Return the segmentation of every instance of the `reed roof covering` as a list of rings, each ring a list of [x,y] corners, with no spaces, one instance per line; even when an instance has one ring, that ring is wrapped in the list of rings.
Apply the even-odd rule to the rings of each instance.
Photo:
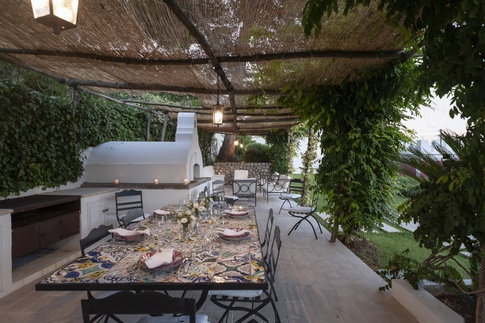
[[[375,6],[357,8],[346,16],[340,15],[325,19],[320,36],[305,37],[301,21],[306,0],[79,0],[78,27],[54,35],[51,29],[34,21],[30,1],[25,0],[0,0],[0,59],[39,71],[55,78],[62,83],[102,93],[125,91],[138,91],[165,92],[195,95],[202,103],[202,108],[190,110],[197,112],[199,127],[211,132],[253,134],[263,134],[272,129],[288,128],[298,122],[298,116],[276,104],[276,100],[285,86],[299,83],[308,86],[330,83],[338,84],[345,79],[358,79],[362,72],[403,56],[404,35],[395,27],[390,26],[383,15]],[[218,76],[220,80],[220,102],[226,106],[223,125],[219,127],[212,126],[212,105],[216,103]],[[154,105],[150,107],[168,113],[170,118],[176,118],[176,113],[187,109],[172,106]],[[256,94],[263,94],[267,102],[249,103],[247,98]]]

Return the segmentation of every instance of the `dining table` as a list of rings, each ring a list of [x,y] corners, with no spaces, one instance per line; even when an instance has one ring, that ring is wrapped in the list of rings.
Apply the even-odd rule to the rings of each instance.
[[[111,238],[38,282],[35,287],[37,291],[128,291],[162,290],[166,291],[179,290],[201,291],[197,304],[197,310],[203,305],[210,290],[266,290],[268,285],[257,225],[255,208],[251,206],[232,206],[224,203],[214,205],[206,211],[193,217],[186,233],[178,216],[185,206],[178,204],[172,204],[164,206],[145,219],[126,228],[133,231],[132,237],[118,234],[116,228]],[[148,266],[148,260],[157,255],[168,251],[173,255],[172,261],[166,262],[156,267]]]

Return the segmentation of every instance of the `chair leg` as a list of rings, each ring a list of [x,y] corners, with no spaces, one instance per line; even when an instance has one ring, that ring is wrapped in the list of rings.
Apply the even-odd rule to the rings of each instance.
[[[279,210],[278,214],[280,214],[282,209],[284,205],[288,202],[290,208],[292,207],[291,202],[291,200],[287,199],[285,199],[282,204]]]

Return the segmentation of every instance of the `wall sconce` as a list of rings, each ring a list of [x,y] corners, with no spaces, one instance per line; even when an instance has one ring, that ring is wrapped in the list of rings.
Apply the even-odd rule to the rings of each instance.
[[[189,184],[189,180],[188,179],[184,179],[184,184],[187,185]]]
[[[217,76],[217,102],[216,104],[212,106],[213,118],[213,124],[219,126],[223,124],[224,105],[221,105],[219,102],[219,76]]]
[[[154,184],[157,185],[159,184],[159,182],[158,178],[155,178],[154,180]]]
[[[114,182],[115,185],[118,185],[119,183],[119,179],[115,179]]]
[[[77,22],[78,4],[78,0],[31,0],[34,18],[37,21],[49,27],[53,28],[53,32],[57,35],[60,31],[76,27]]]

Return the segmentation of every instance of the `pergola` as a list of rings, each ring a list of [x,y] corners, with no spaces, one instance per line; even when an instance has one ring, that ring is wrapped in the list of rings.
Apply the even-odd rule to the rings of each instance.
[[[289,109],[278,105],[277,100],[285,87],[299,85],[306,87],[328,83],[338,84],[345,80],[358,80],[365,71],[374,69],[392,60],[406,60],[409,56],[403,49],[406,36],[399,28],[388,23],[376,4],[351,11],[347,16],[339,15],[325,19],[320,36],[305,37],[301,21],[306,0],[260,0],[256,1],[206,0],[79,0],[80,4],[77,27],[54,35],[51,29],[34,20],[29,0],[0,0],[0,60],[38,71],[72,87],[106,94],[123,91],[134,92],[147,91],[194,95],[202,102],[201,108],[194,108],[157,104],[150,105],[150,109],[167,114],[170,119],[175,119],[179,111],[197,112],[198,127],[210,132],[257,135],[266,133],[273,129],[287,129],[299,122],[299,117]],[[220,103],[225,105],[224,122],[220,128],[212,124],[212,106],[217,100],[218,77],[220,81]],[[256,95],[258,100],[248,100]]]

